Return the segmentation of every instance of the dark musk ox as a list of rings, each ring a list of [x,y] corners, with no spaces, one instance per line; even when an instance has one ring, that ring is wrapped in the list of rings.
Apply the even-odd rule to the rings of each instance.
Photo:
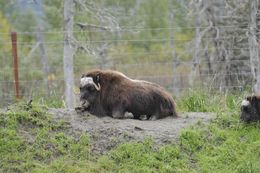
[[[250,123],[250,122],[259,121],[260,119],[260,96],[249,96],[244,100],[242,101],[241,108],[241,114],[240,119],[245,122]]]
[[[82,75],[80,83],[80,99],[82,104],[82,108],[87,111],[95,115],[100,116],[104,116],[108,115],[114,118],[124,118],[125,112],[132,113],[135,119],[140,119],[141,116],[145,115],[147,119],[155,120],[169,116],[177,117],[176,108],[175,102],[170,94],[165,91],[162,87],[156,84],[141,80],[134,80],[129,78],[123,74],[119,72],[110,70],[93,70]]]

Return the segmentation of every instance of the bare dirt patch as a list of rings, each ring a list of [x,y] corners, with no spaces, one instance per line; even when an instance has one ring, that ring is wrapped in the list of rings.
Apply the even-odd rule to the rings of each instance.
[[[94,153],[103,153],[109,150],[117,145],[117,144],[133,140],[140,141],[144,140],[144,138],[151,137],[154,141],[158,145],[170,143],[176,140],[182,129],[183,129],[200,121],[206,123],[215,117],[214,113],[182,113],[178,118],[174,118],[170,117],[154,121],[127,119],[114,119],[110,117],[104,117],[100,118],[95,116],[86,114],[82,115],[78,114],[73,110],[63,109],[50,109],[49,112],[56,120],[63,120],[69,125],[68,132],[71,133],[85,132],[89,134],[91,139],[91,148]]]

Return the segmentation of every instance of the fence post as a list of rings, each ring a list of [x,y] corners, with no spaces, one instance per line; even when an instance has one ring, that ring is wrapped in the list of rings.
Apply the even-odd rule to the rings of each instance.
[[[19,93],[19,80],[18,65],[17,49],[17,33],[15,32],[11,32],[12,47],[13,63],[14,80],[15,88],[15,94],[17,101],[20,98]]]

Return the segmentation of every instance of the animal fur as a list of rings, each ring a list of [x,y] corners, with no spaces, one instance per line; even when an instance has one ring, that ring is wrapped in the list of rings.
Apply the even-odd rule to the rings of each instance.
[[[177,116],[175,103],[171,95],[163,88],[157,84],[141,80],[134,80],[129,78],[120,72],[108,70],[93,70],[82,75],[81,79],[80,92],[82,104],[86,109],[88,111],[95,115],[102,116],[108,115],[114,118],[123,118],[125,113],[128,112],[132,113],[135,119],[140,119],[141,116],[146,115],[147,119],[151,119],[153,120],[170,116],[176,117]]]
[[[260,119],[260,96],[249,96],[244,100],[242,101],[241,106],[241,114],[240,119],[245,122],[249,123],[250,122],[259,121]]]

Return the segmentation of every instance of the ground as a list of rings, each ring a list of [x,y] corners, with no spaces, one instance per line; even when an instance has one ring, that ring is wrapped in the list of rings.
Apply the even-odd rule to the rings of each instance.
[[[92,152],[102,154],[109,150],[118,144],[121,143],[134,140],[141,141],[145,138],[150,137],[154,140],[155,144],[161,145],[176,141],[182,129],[192,125],[198,122],[208,122],[215,117],[213,113],[184,113],[180,114],[178,118],[174,118],[170,117],[154,121],[127,119],[115,119],[108,117],[104,117],[100,118],[92,115],[87,114],[77,114],[74,110],[62,109],[50,109],[49,112],[56,120],[61,120],[68,124],[69,127],[66,133],[73,133],[73,134],[85,132],[89,134],[91,139],[91,148]]]
[[[51,109],[45,105],[34,103],[19,102],[0,111],[0,156],[0,172],[99,172],[195,172],[234,172],[247,173],[260,172],[259,160],[260,154],[260,123],[245,124],[239,120],[241,100],[245,97],[237,96],[218,96],[200,95],[196,93],[178,102],[179,118],[168,118],[155,121],[144,121],[129,119],[118,120],[107,117],[101,118],[85,114],[80,116],[74,110],[60,109]],[[204,112],[216,112],[214,113],[199,113]]]

